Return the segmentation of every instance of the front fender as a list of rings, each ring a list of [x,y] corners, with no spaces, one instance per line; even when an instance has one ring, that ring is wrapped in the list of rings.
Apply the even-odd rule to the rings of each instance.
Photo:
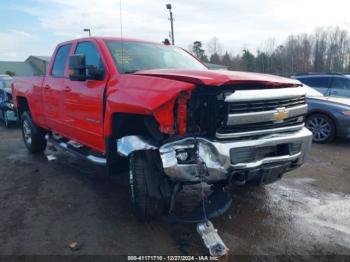
[[[186,91],[194,89],[195,85],[188,83],[178,81],[154,77],[134,75],[122,75],[117,79],[111,80],[106,93],[106,103],[105,124],[104,128],[106,137],[112,135],[112,119],[114,113],[123,113],[143,115],[153,115],[158,122],[161,130],[164,133],[170,133],[171,129],[174,125],[174,115],[173,113],[175,101],[178,96],[182,91]]]

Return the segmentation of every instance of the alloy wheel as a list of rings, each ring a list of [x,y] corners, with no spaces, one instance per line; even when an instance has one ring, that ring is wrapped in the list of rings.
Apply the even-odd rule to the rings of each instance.
[[[316,142],[322,142],[327,140],[331,134],[332,130],[331,123],[330,125],[329,121],[321,116],[316,116],[318,117],[313,117],[309,119],[307,123],[307,127],[313,134],[313,140]]]
[[[23,130],[24,138],[27,144],[30,145],[31,145],[32,141],[32,132],[30,128],[30,126],[27,120],[24,120],[23,123]]]

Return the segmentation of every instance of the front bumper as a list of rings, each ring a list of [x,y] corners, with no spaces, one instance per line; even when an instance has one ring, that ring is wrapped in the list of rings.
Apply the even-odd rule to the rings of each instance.
[[[262,177],[266,174],[273,172],[274,176],[280,177],[284,173],[303,164],[312,140],[312,133],[307,129],[303,127],[300,131],[293,132],[274,134],[264,136],[257,139],[233,140],[228,141],[212,140],[200,137],[195,138],[191,137],[162,145],[159,149],[164,171],[172,180],[187,183],[194,183],[202,181],[209,183],[216,183],[231,180],[242,181],[248,178],[254,179],[257,176]],[[188,151],[186,155],[192,155],[192,159],[183,161],[179,160],[179,153]]]

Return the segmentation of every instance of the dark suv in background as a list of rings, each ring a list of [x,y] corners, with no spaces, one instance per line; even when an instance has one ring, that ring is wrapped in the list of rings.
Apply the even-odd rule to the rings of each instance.
[[[292,76],[292,77],[313,88],[327,96],[333,96],[350,97],[350,75],[333,73],[327,74],[322,74],[309,73],[305,74],[300,74]]]

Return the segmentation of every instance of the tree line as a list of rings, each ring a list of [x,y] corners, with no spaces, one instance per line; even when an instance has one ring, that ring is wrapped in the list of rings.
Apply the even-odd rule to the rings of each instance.
[[[243,49],[240,54],[233,55],[227,51],[222,52],[222,46],[216,36],[209,41],[206,52],[201,41],[195,41],[191,47],[193,54],[203,61],[226,66],[231,70],[237,70],[268,73],[282,75],[290,75],[299,73],[314,72],[340,72],[338,73],[350,72],[350,35],[348,31],[339,27],[324,27],[316,29],[312,34],[300,34],[288,36],[284,42],[278,45],[274,39],[270,39],[266,41],[254,52],[248,49]]]

